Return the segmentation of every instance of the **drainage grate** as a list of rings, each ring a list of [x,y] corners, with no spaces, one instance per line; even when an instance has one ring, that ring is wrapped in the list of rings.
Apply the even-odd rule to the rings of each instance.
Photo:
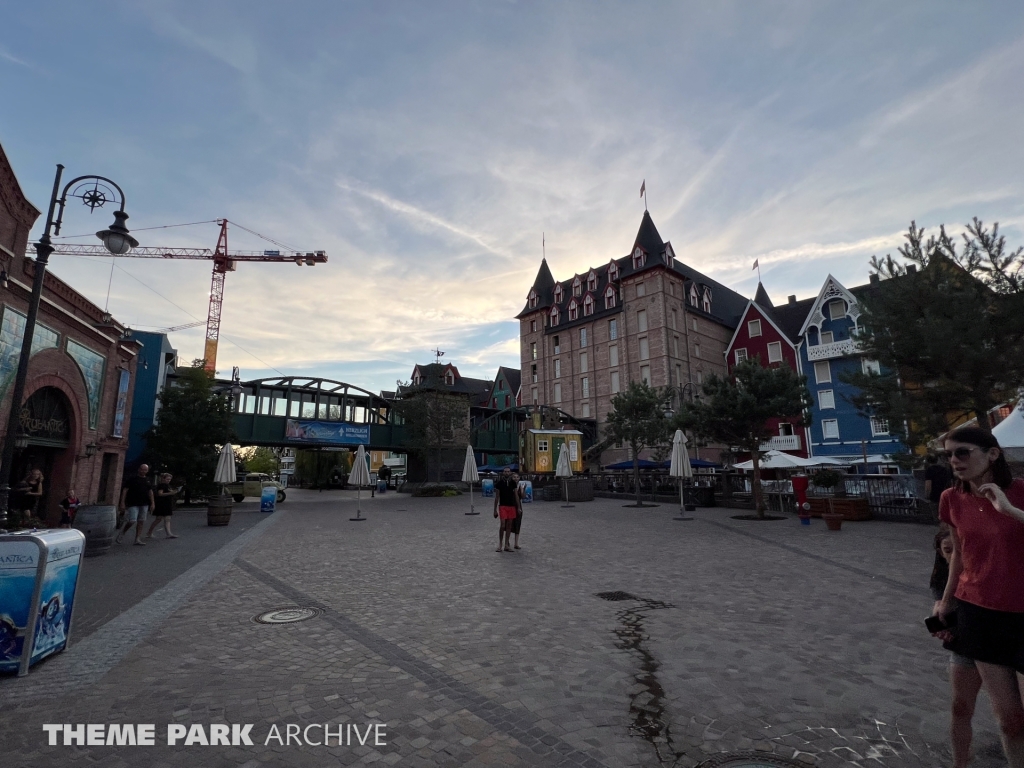
[[[614,591],[612,592],[607,592],[597,593],[595,596],[604,600],[611,601],[616,601],[637,600],[638,598],[629,593],[621,591]]]
[[[270,610],[257,615],[252,618],[253,622],[261,624],[269,624],[274,625],[295,623],[305,621],[319,616],[323,613],[323,609],[312,607],[287,607]]]
[[[770,754],[755,752],[736,752],[722,754],[699,764],[696,768],[807,768],[805,764]]]

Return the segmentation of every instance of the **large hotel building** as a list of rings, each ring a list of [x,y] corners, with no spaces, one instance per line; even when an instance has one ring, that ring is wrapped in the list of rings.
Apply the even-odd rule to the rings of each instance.
[[[561,282],[555,280],[544,259],[520,315],[521,364],[522,378],[521,393],[522,403],[554,406],[580,419],[596,420],[601,437],[613,395],[633,381],[644,381],[655,387],[695,385],[697,391],[707,375],[726,373],[725,349],[747,305],[747,299],[679,261],[670,242],[664,242],[646,210],[630,253]],[[625,448],[609,447],[601,454],[600,463],[606,464],[629,458]],[[711,449],[704,458],[717,458]]]

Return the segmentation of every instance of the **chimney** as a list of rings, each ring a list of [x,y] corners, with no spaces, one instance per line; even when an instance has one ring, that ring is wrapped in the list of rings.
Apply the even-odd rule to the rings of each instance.
[[[879,276],[876,272],[869,275],[869,282],[871,285],[875,285],[879,283]]]
[[[794,305],[797,301],[796,295],[789,295],[788,298],[788,304],[790,305]]]
[[[907,274],[915,274],[917,271],[917,265],[913,264],[909,264],[906,266],[906,270]]]

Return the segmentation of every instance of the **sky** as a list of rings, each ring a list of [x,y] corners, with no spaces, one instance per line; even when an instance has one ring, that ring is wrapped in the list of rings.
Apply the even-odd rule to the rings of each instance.
[[[629,253],[644,211],[638,188],[645,179],[651,216],[679,259],[748,297],[756,291],[755,259],[772,299],[815,296],[829,273],[850,287],[867,281],[869,257],[895,252],[910,222],[960,231],[973,216],[999,224],[1013,248],[1024,243],[1024,5],[1013,2],[464,2],[19,2],[0,0],[0,140],[28,197],[44,211],[58,161],[68,174],[109,176],[125,190],[130,226],[143,245],[215,247],[216,224],[148,229],[225,218],[291,247],[328,252],[327,265],[242,264],[227,277],[217,370],[239,366],[244,379],[285,374],[331,377],[375,391],[392,388],[437,349],[465,375],[491,379],[499,365],[519,367],[518,314],[540,265],[543,238],[553,275],[560,280]],[[52,256],[51,271],[132,327],[151,331],[207,318],[210,263]],[[91,233],[110,225],[110,214],[69,206],[62,235],[88,235],[60,242],[98,242]],[[183,362],[202,356],[203,326],[170,334]],[[277,248],[236,227],[229,229],[230,249]]]

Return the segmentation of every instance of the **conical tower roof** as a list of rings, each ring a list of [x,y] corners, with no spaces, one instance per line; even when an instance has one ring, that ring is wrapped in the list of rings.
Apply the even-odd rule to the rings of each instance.
[[[764,308],[773,310],[774,306],[762,283],[759,281],[757,290],[754,298],[754,302]]]
[[[550,306],[553,300],[553,291],[556,284],[545,258],[544,258],[539,269],[531,290],[537,294],[537,305],[530,308],[528,300],[527,304],[517,317],[521,317],[531,312]]]
[[[664,243],[648,211],[645,211],[641,222],[633,248],[640,247],[649,255],[659,255],[664,249]]]

